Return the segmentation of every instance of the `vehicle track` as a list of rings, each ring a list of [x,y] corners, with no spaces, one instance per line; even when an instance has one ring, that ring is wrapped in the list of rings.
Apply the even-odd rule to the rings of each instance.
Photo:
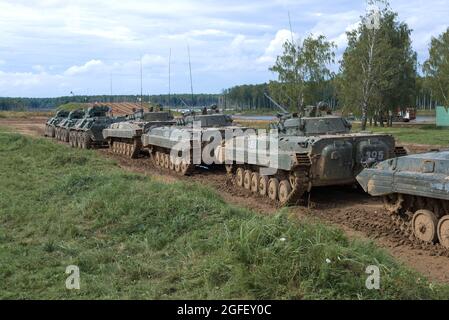
[[[404,236],[402,232],[392,221],[379,199],[373,198],[365,194],[359,189],[351,187],[328,187],[312,189],[310,208],[298,207],[289,208],[290,212],[301,218],[307,217],[313,219],[317,219],[341,228],[351,238],[369,238],[378,245],[387,249],[393,256],[431,279],[449,283],[449,251],[439,245],[424,244],[415,239],[410,239]],[[132,159],[120,155],[114,154],[107,149],[98,149],[99,154],[115,160],[120,167],[128,171],[139,173],[169,183],[180,181],[195,182],[212,187],[220,193],[225,201],[231,204],[248,208],[263,214],[271,214],[279,210],[268,198],[255,196],[251,192],[235,186],[231,178],[227,176],[225,170],[215,169],[209,170],[202,168],[196,168],[194,175],[186,177],[155,166],[149,157],[141,156],[136,159]],[[31,119],[0,119],[0,126],[7,126],[20,133],[39,137],[43,136],[45,119],[39,118]],[[419,149],[422,153],[422,145]]]

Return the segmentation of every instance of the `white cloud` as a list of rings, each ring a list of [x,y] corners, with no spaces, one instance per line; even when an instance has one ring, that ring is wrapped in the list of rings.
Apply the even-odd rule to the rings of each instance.
[[[26,95],[54,95],[59,93],[59,82],[79,91],[93,93],[108,92],[110,74],[114,73],[114,91],[122,93],[134,93],[140,78],[139,68],[141,55],[144,68],[144,81],[152,93],[166,93],[168,53],[172,48],[172,91],[189,91],[187,52],[186,45],[190,44],[196,91],[216,92],[231,85],[252,82],[263,82],[273,77],[268,70],[282,50],[282,44],[291,37],[288,28],[288,11],[291,15],[295,39],[312,34],[323,34],[338,45],[337,56],[342,54],[347,42],[345,31],[355,28],[365,10],[366,3],[347,0],[260,0],[254,1],[228,0],[224,2],[220,0],[174,0],[170,1],[152,0],[78,0],[74,1],[52,0],[0,0],[0,41],[2,48],[0,63],[2,74],[2,94],[15,95],[24,93],[14,83],[27,83]],[[392,9],[399,12],[399,18],[407,22],[412,29],[413,44],[421,61],[425,59],[430,38],[446,29],[449,11],[446,0],[396,0],[391,3]],[[12,82],[4,81],[9,76]],[[57,82],[53,82],[54,77],[59,77]]]
[[[292,34],[290,30],[284,29],[280,29],[276,34],[274,38],[270,42],[263,55],[257,59],[257,62],[263,64],[273,64],[276,60],[277,56],[282,53],[282,48],[284,43],[288,40],[292,40]],[[296,42],[297,35],[293,33],[293,38]]]
[[[65,71],[64,74],[69,76],[73,76],[90,72],[97,71],[103,68],[104,67],[104,63],[100,60],[90,60],[83,65],[79,66],[76,65],[72,66]]]

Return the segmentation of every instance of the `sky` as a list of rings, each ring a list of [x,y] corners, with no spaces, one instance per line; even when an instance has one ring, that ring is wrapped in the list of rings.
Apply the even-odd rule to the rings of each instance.
[[[57,96],[107,94],[119,94],[140,94],[140,66],[142,61],[144,94],[166,94],[169,90],[169,64],[171,68],[171,93],[190,93],[188,46],[190,50],[194,93],[219,93],[224,89],[235,85],[261,83],[276,79],[276,75],[268,70],[282,50],[282,44],[291,37],[288,15],[290,14],[295,39],[302,39],[309,35],[324,35],[337,45],[337,60],[341,59],[346,43],[346,31],[356,28],[366,9],[366,2],[362,0],[259,0],[255,1],[233,0],[66,0],[18,0],[12,1],[0,0],[0,96],[21,97],[53,97]],[[427,58],[430,39],[445,31],[449,25],[449,0],[390,0],[391,8],[399,14],[399,19],[406,22],[413,31],[412,38],[420,63]]]

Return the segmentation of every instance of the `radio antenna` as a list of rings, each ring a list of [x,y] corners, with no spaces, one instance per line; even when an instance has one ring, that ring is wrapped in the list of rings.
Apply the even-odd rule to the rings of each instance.
[[[189,45],[187,47],[188,51],[189,65],[190,79],[191,89],[191,93],[192,105],[193,107],[194,103],[193,86],[192,73],[191,64],[190,49]]]
[[[168,80],[168,107],[170,110],[171,93],[171,49],[170,47],[169,60],[169,64],[168,73],[169,71]]]

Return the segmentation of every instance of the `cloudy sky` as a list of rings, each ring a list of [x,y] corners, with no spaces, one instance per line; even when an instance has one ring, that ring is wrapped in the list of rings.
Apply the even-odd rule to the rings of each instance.
[[[170,48],[172,52],[172,92],[190,92],[187,46],[190,45],[194,93],[215,93],[237,84],[265,82],[275,77],[268,69],[281,49],[282,44],[290,35],[288,17],[289,11],[295,36],[301,39],[309,34],[323,34],[337,44],[339,57],[346,46],[345,31],[355,27],[367,8],[364,0],[261,0],[254,1],[234,0],[71,0],[18,0],[12,1],[0,0],[0,96],[49,97],[67,95],[72,91],[76,94],[110,94],[111,79],[113,94],[136,94],[140,92],[140,60],[142,56],[144,79],[144,94],[168,93],[168,65]],[[413,30],[413,42],[421,62],[426,58],[430,38],[444,31],[448,26],[449,7],[448,0],[391,0],[391,8],[398,12],[400,19],[406,21]]]

